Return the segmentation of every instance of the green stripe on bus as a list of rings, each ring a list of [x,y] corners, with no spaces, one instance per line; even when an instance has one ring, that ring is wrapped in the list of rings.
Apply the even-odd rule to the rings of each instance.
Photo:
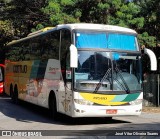
[[[128,102],[133,101],[138,98],[138,96],[141,94],[139,93],[136,93],[132,94],[128,94],[127,97],[121,102]]]

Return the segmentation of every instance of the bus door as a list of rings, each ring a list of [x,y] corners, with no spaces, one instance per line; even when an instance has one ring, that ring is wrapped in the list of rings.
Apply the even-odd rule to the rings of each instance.
[[[62,77],[60,81],[59,94],[58,92],[59,98],[59,105],[60,111],[64,112],[66,114],[71,115],[71,112],[72,98],[71,84],[72,80],[72,72],[70,66],[67,62],[68,58],[66,58],[66,64],[64,70],[62,67],[61,71],[62,69]]]
[[[62,77],[60,81],[60,92],[58,93],[59,97],[59,110],[63,113],[68,114],[66,115],[71,115],[72,96],[71,85],[71,81],[72,79],[71,74],[70,61],[69,48],[71,44],[71,35],[70,31],[65,29],[66,30],[61,30],[61,44],[60,53],[61,69]]]

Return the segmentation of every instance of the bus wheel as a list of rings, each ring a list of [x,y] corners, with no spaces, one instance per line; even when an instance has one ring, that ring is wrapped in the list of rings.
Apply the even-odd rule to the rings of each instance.
[[[17,104],[18,104],[18,89],[16,85],[14,88],[14,103]]]
[[[51,116],[54,120],[58,120],[58,115],[56,102],[56,98],[54,94],[52,93],[51,92],[49,99],[49,108]]]
[[[14,91],[13,93],[13,87],[14,86],[10,85],[10,96],[13,102],[14,102],[14,93],[13,95]]]

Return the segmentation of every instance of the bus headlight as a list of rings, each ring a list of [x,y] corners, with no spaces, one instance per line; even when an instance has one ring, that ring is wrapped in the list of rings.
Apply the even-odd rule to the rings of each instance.
[[[74,99],[75,103],[82,105],[93,105],[94,103],[93,102],[81,99]]]
[[[130,105],[138,105],[142,103],[142,99],[139,99],[129,102]]]

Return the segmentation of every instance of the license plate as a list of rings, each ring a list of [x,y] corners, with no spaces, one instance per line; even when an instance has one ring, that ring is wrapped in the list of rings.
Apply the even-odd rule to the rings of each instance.
[[[106,114],[117,114],[117,110],[115,109],[109,109],[111,110],[106,110]]]

